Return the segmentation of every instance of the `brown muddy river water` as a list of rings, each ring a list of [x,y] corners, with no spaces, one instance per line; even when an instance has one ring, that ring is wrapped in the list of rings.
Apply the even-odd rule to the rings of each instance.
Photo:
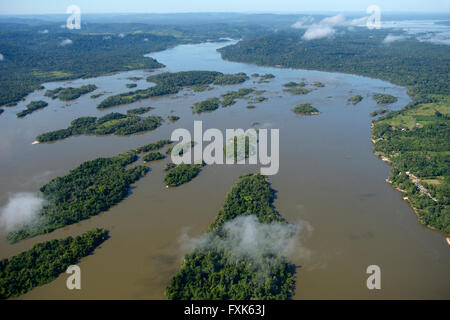
[[[91,99],[89,94],[69,103],[43,97],[45,90],[33,92],[18,107],[6,109],[0,120],[0,206],[4,206],[10,196],[18,192],[35,192],[52,178],[63,175],[84,161],[117,154],[157,140],[169,138],[175,128],[193,129],[193,120],[203,120],[203,128],[250,128],[253,122],[259,122],[261,128],[278,128],[280,132],[280,171],[268,179],[277,191],[276,208],[288,221],[305,226],[301,231],[301,243],[290,258],[298,267],[296,277],[297,285],[295,299],[387,299],[450,298],[450,249],[442,235],[419,225],[414,213],[398,192],[385,182],[390,168],[372,153],[369,113],[379,108],[371,96],[374,92],[388,93],[400,98],[391,108],[397,110],[409,102],[406,89],[380,80],[344,74],[273,68],[224,61],[216,51],[225,43],[208,43],[195,45],[184,45],[150,55],[168,67],[160,71],[210,70],[228,73],[272,73],[277,77],[267,83],[257,84],[254,77],[240,86],[216,87],[212,90],[196,93],[188,89],[169,97],[150,99],[104,111],[97,110],[96,105],[108,95],[129,91],[125,85],[131,82],[128,77],[143,77],[138,83],[138,89],[149,86],[145,79],[149,72],[135,71],[96,78],[45,84],[46,89],[94,83],[99,88],[94,93],[107,92],[102,98]],[[201,236],[222,205],[226,192],[241,173],[258,171],[258,166],[238,165],[230,166],[222,165],[208,166],[191,183],[169,190],[164,187],[162,167],[168,160],[151,164],[151,172],[133,186],[129,197],[110,210],[83,222],[12,245],[7,243],[3,234],[0,241],[0,259],[28,249],[37,242],[79,234],[94,227],[108,228],[112,237],[91,255],[81,260],[82,289],[70,291],[66,287],[67,274],[63,274],[50,284],[39,287],[20,297],[26,299],[164,299],[164,289],[178,269],[183,255],[181,237],[186,233],[192,237]],[[155,131],[130,137],[102,136],[79,136],[49,144],[30,145],[36,136],[44,132],[67,127],[72,119],[82,116],[99,116],[114,111],[122,112],[141,106],[156,107],[149,113],[166,117],[171,114],[180,116],[181,120],[172,124],[167,121]],[[239,100],[235,105],[205,114],[193,115],[190,107],[197,102],[242,87],[249,87],[267,91],[262,95],[269,99],[256,105],[256,109],[246,109],[247,100]],[[316,88],[307,95],[296,96],[283,92],[282,83],[303,79],[308,83],[319,81],[325,84],[325,88]],[[366,267],[377,264],[381,269],[381,290],[368,290],[366,286]],[[49,102],[49,107],[18,120],[15,114],[31,101],[41,99]],[[299,103],[310,103],[321,111],[320,115],[308,117],[294,115],[290,109]],[[354,107],[346,99],[357,94],[363,95],[363,101]]]

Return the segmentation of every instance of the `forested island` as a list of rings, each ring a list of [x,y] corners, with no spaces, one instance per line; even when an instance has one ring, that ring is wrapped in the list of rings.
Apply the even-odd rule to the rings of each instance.
[[[68,87],[68,88],[59,87],[55,89],[51,90],[47,90],[44,95],[53,99],[59,98],[59,100],[64,101],[69,101],[74,100],[78,98],[83,95],[90,93],[96,90],[97,86],[90,84],[89,85],[85,85],[79,88]]]
[[[312,104],[306,103],[308,104],[300,104],[293,108],[292,110],[295,114],[302,115],[315,115],[319,114],[319,110],[311,105]]]
[[[173,123],[179,120],[180,118],[179,116],[171,115],[170,115],[167,117],[169,121]]]
[[[167,145],[169,145],[173,143],[171,140],[159,140],[159,141],[142,146],[137,149],[136,148],[136,153],[143,153],[151,151],[155,151],[160,149]]]
[[[405,193],[405,198],[412,206],[423,224],[439,230],[448,236],[450,232],[449,192],[450,188],[450,177],[448,169],[449,132],[450,94],[448,47],[416,40],[412,38],[397,42],[387,46],[382,43],[390,31],[386,30],[368,30],[364,28],[359,28],[344,35],[338,35],[331,39],[319,39],[311,41],[302,41],[303,31],[281,32],[245,39],[236,44],[219,49],[223,58],[228,60],[266,65],[349,73],[377,78],[408,87],[408,93],[414,100],[400,111],[390,112],[373,121],[372,136],[376,153],[393,166],[389,180],[399,189]],[[378,104],[388,104],[396,102],[398,98],[385,94],[378,94],[374,96]]]
[[[364,98],[360,95],[356,95],[351,97],[346,101],[353,103],[351,104],[355,105],[362,101],[363,99]]]
[[[73,120],[68,128],[50,132],[39,135],[36,139],[39,143],[51,142],[63,139],[75,135],[108,135],[112,134],[116,135],[123,136],[154,130],[160,126],[163,120],[160,116],[156,116],[140,117],[133,114],[126,115],[119,113],[111,113],[99,118],[93,117],[81,117]]]
[[[296,82],[291,81],[282,85],[286,88],[282,91],[288,92],[295,95],[300,95],[307,94],[312,91],[311,90],[305,89],[306,83],[304,82]]]
[[[168,72],[150,76],[146,79],[149,82],[155,83],[156,85],[147,89],[133,91],[111,96],[102,101],[98,106],[99,109],[109,108],[109,107],[132,103],[144,99],[178,93],[182,89],[187,87],[208,85],[212,84],[221,85],[227,85],[241,83],[247,80],[248,78],[245,74],[241,73],[230,75],[225,75],[219,72],[207,71],[183,71],[185,72],[170,73]]]
[[[85,162],[62,177],[57,177],[40,188],[41,195],[46,201],[37,218],[28,224],[19,226],[16,230],[10,232],[7,237],[12,243],[41,234],[48,233],[54,230],[83,220],[107,210],[122,200],[128,195],[130,185],[145,175],[149,170],[146,166],[136,165],[126,169],[137,160],[137,151],[131,151],[111,158],[98,158],[94,160]]]
[[[7,259],[0,260],[0,299],[6,299],[24,294],[35,287],[46,284],[54,280],[70,266],[78,263],[80,259],[89,255],[108,238],[108,231],[103,229],[93,229],[82,234],[74,238],[70,237],[60,240],[53,240],[36,244],[29,250]]]
[[[236,103],[236,99],[241,99],[245,97],[254,92],[254,89],[248,88],[242,88],[237,91],[230,91],[225,94],[221,95],[223,99],[221,103],[223,108],[224,107],[225,107],[233,105]]]
[[[20,118],[22,118],[34,112],[35,111],[42,109],[48,106],[48,103],[40,100],[41,101],[33,101],[29,103],[26,107],[26,109],[18,113],[17,112],[17,117]]]
[[[215,110],[219,108],[220,102],[221,101],[217,98],[210,98],[203,101],[195,103],[193,107],[192,107],[194,112],[199,114],[205,112],[210,112]]]
[[[290,298],[294,290],[294,277],[295,267],[287,261],[282,252],[265,248],[266,251],[258,252],[258,257],[238,251],[233,244],[233,237],[240,237],[232,232],[228,224],[242,217],[254,215],[256,223],[269,226],[274,223],[289,225],[274,209],[272,205],[275,195],[263,176],[256,174],[246,174],[241,176],[228,192],[223,206],[217,215],[215,220],[209,227],[203,238],[206,245],[199,245],[190,253],[185,255],[181,268],[173,278],[166,290],[166,298],[173,300],[237,300],[286,299]],[[255,261],[255,259],[262,259],[262,261]]]
[[[151,107],[138,107],[140,108],[136,108],[127,110],[127,115],[131,116],[132,115],[141,115],[147,113],[155,108]]]

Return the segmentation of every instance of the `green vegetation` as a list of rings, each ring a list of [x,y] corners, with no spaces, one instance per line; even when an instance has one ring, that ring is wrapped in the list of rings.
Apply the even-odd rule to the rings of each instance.
[[[127,110],[127,115],[131,116],[132,115],[141,115],[147,113],[155,108],[151,107],[141,107],[139,108],[131,109]]]
[[[251,256],[237,256],[232,246],[198,246],[190,253],[185,256],[181,268],[171,281],[166,290],[167,299],[179,300],[215,299],[222,300],[286,299],[292,296],[294,288],[294,266],[288,263],[281,252],[260,252],[262,261],[257,264]],[[208,243],[224,243],[229,233],[224,225],[236,218],[251,215],[255,215],[259,223],[266,224],[277,223],[288,224],[275,210],[272,205],[275,195],[263,176],[256,174],[246,174],[241,176],[228,192],[223,207],[219,212],[205,235]]]
[[[250,101],[248,102],[250,103],[260,103],[265,101],[269,99],[268,98],[260,96],[254,98]]]
[[[304,88],[295,87],[293,88],[284,89],[283,91],[288,92],[294,95],[303,95],[307,94],[312,91]]]
[[[48,106],[48,103],[44,101],[31,101],[26,107],[26,109],[18,113],[17,112],[17,117],[21,118],[26,116],[27,115],[32,113],[37,110],[42,109]]]
[[[100,97],[104,95],[104,93],[98,93],[100,94],[95,94],[90,96],[91,99],[95,99]]]
[[[144,79],[141,77],[128,77],[127,79],[131,81],[138,81]]]
[[[137,149],[136,150],[137,153],[144,153],[146,152],[158,150],[164,147],[164,146],[172,144],[173,142],[169,140],[159,140],[159,141],[140,147]]]
[[[0,113],[1,115],[4,111],[4,109],[0,108]]]
[[[303,82],[298,83],[298,82],[291,81],[282,85],[287,88],[306,87],[305,86],[307,85],[305,84],[307,83]]]
[[[321,82],[314,82],[314,86],[318,87],[319,88],[326,87],[324,86],[326,85]]]
[[[62,240],[53,240],[36,244],[29,250],[12,257],[8,259],[0,260],[0,299],[6,299],[24,294],[35,287],[46,284],[57,278],[61,273],[65,272],[70,265],[77,264],[80,259],[89,255],[108,238],[108,231],[103,229],[93,229],[82,234],[74,238],[68,237]]]
[[[245,108],[250,109],[254,109],[257,107],[254,105],[247,105],[247,107]]]
[[[150,76],[147,79],[148,82],[156,83],[156,85],[147,89],[133,91],[108,97],[99,104],[97,108],[101,109],[108,108],[114,106],[132,103],[144,99],[178,93],[183,88],[198,85],[205,85],[212,84],[217,78],[223,74],[219,72],[205,71],[188,71],[184,72],[171,73],[167,72],[156,75]]]
[[[111,158],[98,158],[94,160],[85,162],[62,177],[58,177],[41,187],[40,191],[46,202],[36,219],[32,223],[21,226],[8,234],[8,239],[13,243],[23,239],[50,232],[54,230],[80,221],[105,211],[128,196],[130,185],[145,175],[149,169],[144,166],[137,165],[127,169],[125,168],[137,160],[137,155],[134,150]]]
[[[180,118],[179,116],[177,116],[171,115],[167,117],[169,121],[173,123],[174,122],[178,121]]]
[[[75,88],[69,87],[67,88],[59,87],[55,89],[51,90],[47,90],[45,94],[44,95],[53,99],[59,98],[62,101],[69,101],[74,100],[78,98],[82,95],[90,93],[96,90],[97,86],[90,84],[89,85],[85,85],[79,88]]]
[[[442,97],[435,96],[433,100],[415,101],[400,111],[392,112],[375,120],[372,133],[375,144],[375,152],[379,155],[388,158],[393,167],[389,179],[392,184],[404,192],[409,202],[414,208],[422,223],[442,231],[450,236],[450,213],[449,209],[450,199],[450,172],[448,163],[450,162],[450,129],[449,125],[450,113],[450,96]]]
[[[364,98],[360,95],[356,95],[351,97],[346,101],[353,103],[351,104],[355,105],[362,101],[363,99]]]
[[[261,83],[267,83],[272,79],[276,77],[272,74],[266,74],[262,75],[256,74],[258,78],[259,77],[261,78],[256,82],[260,84]]]
[[[194,104],[193,109],[194,112],[197,113],[210,112],[215,110],[219,108],[220,102],[218,98],[210,98],[208,99]]]
[[[275,75],[271,74],[265,74],[261,76],[260,79],[261,80],[267,80],[275,78]]]
[[[448,207],[449,183],[448,165],[449,161],[449,108],[450,104],[449,73],[450,63],[447,46],[418,41],[412,38],[397,42],[387,46],[382,43],[389,31],[385,30],[367,30],[359,28],[353,32],[330,39],[302,41],[303,34],[298,32],[289,32],[266,35],[241,41],[237,44],[219,50],[224,58],[229,60],[267,65],[350,73],[377,78],[408,87],[408,93],[414,100],[400,111],[388,113],[373,121],[372,137],[375,143],[375,152],[389,160],[393,168],[389,179],[394,186],[402,190],[423,224],[436,228],[449,235],[450,231],[449,223],[450,215]],[[378,95],[373,97],[381,104],[390,104],[398,100],[394,96]]]
[[[0,51],[7,58],[2,62],[0,70],[0,105],[15,104],[31,92],[40,88],[42,84],[46,82],[95,77],[113,72],[141,69],[154,69],[164,66],[155,60],[144,56],[144,54],[165,49],[181,42],[173,37],[144,34],[129,34],[126,38],[113,37],[106,41],[103,34],[94,33],[90,34],[76,33],[61,29],[56,26],[47,34],[38,33],[35,26],[29,26],[21,25],[24,30],[17,31],[13,29],[2,29],[0,36]],[[62,46],[61,41],[65,39],[71,39],[74,44]],[[145,37],[149,41],[144,41]]]
[[[236,103],[236,99],[241,99],[245,97],[251,93],[255,91],[254,90],[250,88],[242,88],[237,91],[230,91],[225,94],[221,95],[223,99],[221,103],[223,107],[226,107],[232,105]]]
[[[39,135],[36,139],[39,142],[50,142],[60,140],[75,135],[86,135],[90,134],[95,135],[108,135],[113,134],[121,136],[129,135],[153,130],[160,126],[163,119],[158,116],[150,116],[142,118],[134,115],[126,115],[119,113],[111,113],[97,119],[96,117],[83,117],[73,120],[68,128],[50,132]]]
[[[186,183],[190,181],[197,176],[200,172],[203,165],[197,164],[186,164],[182,163],[168,171],[164,179],[164,180],[168,187],[175,187]]]
[[[142,158],[142,160],[145,162],[150,162],[164,159],[165,157],[164,155],[158,152],[152,152],[145,154]]]
[[[207,84],[202,84],[204,85],[197,85],[191,86],[191,89],[195,92],[202,92],[207,90],[211,90],[213,88],[211,87]]]
[[[384,109],[378,109],[370,113],[371,118],[372,117],[375,117],[379,115],[385,114],[388,110]]]
[[[128,83],[130,84],[126,84],[126,87],[130,89],[133,88],[137,87],[137,84],[133,83]]]
[[[398,100],[397,98],[391,95],[387,94],[383,94],[377,93],[379,94],[374,94],[373,96],[377,103],[378,104],[384,104],[382,105],[391,104],[397,102]]]
[[[250,78],[244,73],[238,73],[236,74],[223,74],[218,76],[213,83],[216,85],[230,85],[239,84],[244,82],[248,80]]]
[[[169,171],[175,168],[177,165],[172,162],[170,162],[166,164],[163,169],[165,172]]]
[[[234,45],[227,46],[218,50],[224,59],[241,62],[254,63],[259,65],[280,66],[290,68],[308,69],[349,73],[378,78],[409,87],[411,93],[430,94],[450,94],[449,85],[449,68],[448,47],[444,45],[436,45],[425,42],[419,42],[413,38],[397,42],[390,46],[384,45],[383,41],[390,31],[386,30],[368,30],[364,28],[357,28],[352,33],[346,32],[331,39],[327,38],[309,41],[302,40],[303,32],[294,31],[288,32],[279,32],[245,39]]]
[[[308,103],[306,104],[300,104],[293,108],[292,110],[295,114],[304,115],[314,115],[319,114],[319,110],[312,106],[312,105]]]

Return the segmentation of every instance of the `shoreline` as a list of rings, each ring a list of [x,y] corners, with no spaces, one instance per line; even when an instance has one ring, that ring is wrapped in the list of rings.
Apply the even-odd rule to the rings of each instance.
[[[415,214],[420,224],[431,230],[436,231],[442,234],[443,234],[447,244],[450,246],[450,237],[446,237],[448,236],[440,230],[433,227],[429,225],[422,224],[422,221],[417,208],[414,207],[409,200],[408,196],[402,196],[402,199],[407,202]],[[378,158],[392,167],[392,165],[388,157],[385,156],[381,154],[376,153],[374,146],[373,147],[373,152]],[[393,185],[389,178],[386,178],[385,181],[386,183],[390,184],[392,188],[398,191],[403,194],[407,192],[406,191],[400,188]],[[375,144],[373,137],[371,137],[371,141]],[[372,129],[373,127],[373,122],[371,127]]]

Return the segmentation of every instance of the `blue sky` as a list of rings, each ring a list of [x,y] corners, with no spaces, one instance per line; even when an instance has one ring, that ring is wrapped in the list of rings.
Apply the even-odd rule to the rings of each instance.
[[[382,11],[411,12],[427,12],[450,13],[450,0],[444,0],[329,0],[228,0],[129,0],[13,0],[0,0],[0,14],[34,14],[57,13],[66,13],[66,9],[70,4],[78,5],[83,13],[162,13],[185,12],[287,12],[297,13],[316,11],[333,11],[337,12],[354,11],[364,11],[370,5],[378,5]]]

